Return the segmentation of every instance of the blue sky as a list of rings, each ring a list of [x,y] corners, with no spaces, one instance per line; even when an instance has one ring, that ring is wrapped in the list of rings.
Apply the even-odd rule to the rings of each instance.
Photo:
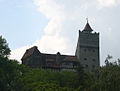
[[[100,33],[100,53],[101,65],[103,65],[105,59],[108,54],[112,55],[115,59],[120,58],[119,53],[120,55],[120,46],[119,48],[120,42],[120,35],[119,37],[120,31],[120,26],[119,28],[120,21],[119,17],[120,15],[119,10],[120,12],[120,0],[11,0],[13,1],[7,0],[0,0],[0,35],[2,35],[7,41],[12,51],[10,57],[19,61],[20,61],[21,57],[22,57],[25,50],[35,45],[38,46],[38,47],[41,52],[53,53],[57,53],[59,51],[63,54],[67,54],[74,55],[77,43],[78,35],[78,29],[82,30],[86,24],[86,20],[87,16],[89,18],[89,22],[93,30]]]
[[[0,19],[0,32],[7,40],[11,49],[15,49],[20,47],[23,46],[28,45],[32,43],[37,39],[41,39],[39,38],[41,37],[43,33],[44,34],[43,30],[45,26],[48,22],[48,18],[47,20],[46,17],[39,12],[37,11],[37,7],[32,0],[31,1],[29,0],[11,0],[13,1],[7,0],[0,0],[0,12],[1,10]]]

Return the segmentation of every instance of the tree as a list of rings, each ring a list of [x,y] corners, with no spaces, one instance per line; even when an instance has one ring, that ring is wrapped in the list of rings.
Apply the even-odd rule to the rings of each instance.
[[[24,70],[24,67],[15,60],[10,60],[8,57],[8,56],[10,53],[10,47],[9,49],[8,44],[4,38],[3,39],[1,35],[0,38],[0,91],[15,91],[13,90],[14,88],[18,77],[19,79],[21,77]]]
[[[87,83],[86,82],[88,77],[87,73],[84,72],[83,66],[79,63],[79,64],[76,70],[77,74],[76,78],[75,76],[73,83],[75,84],[73,84],[73,88],[79,88],[79,90],[80,90],[84,91],[82,90],[86,87]]]
[[[105,61],[106,65],[105,63],[105,66],[103,66],[99,69],[100,75],[99,73],[99,78],[98,79],[94,79],[92,78],[94,81],[93,85],[92,83],[91,85],[87,91],[120,91],[120,68],[119,63],[119,61],[117,65],[117,62],[109,62],[109,61],[112,57],[113,56],[108,56]]]
[[[10,53],[10,48],[9,50],[8,44],[4,38],[3,39],[1,35],[0,37],[0,57],[7,57]]]
[[[7,82],[9,81],[8,78],[8,71],[10,69],[6,67],[8,67],[9,64],[8,59],[9,58],[7,58],[10,53],[10,50],[6,41],[4,38],[3,39],[1,35],[0,37],[0,89],[1,91],[5,91],[8,89],[6,87],[8,86]],[[8,69],[7,71],[6,69],[7,69]]]

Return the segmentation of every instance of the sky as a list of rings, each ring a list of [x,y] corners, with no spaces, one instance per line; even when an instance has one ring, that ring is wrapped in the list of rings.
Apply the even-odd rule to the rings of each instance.
[[[12,59],[16,59],[20,62],[22,57],[26,50],[27,49],[33,46],[38,46],[38,49],[43,53],[51,53],[53,54],[58,52],[58,51],[62,54],[70,55],[74,55],[76,49],[78,37],[78,30],[83,30],[86,24],[86,18],[90,19],[89,20],[89,23],[93,30],[100,33],[100,64],[104,66],[104,61],[108,54],[113,56],[113,60],[117,60],[120,56],[120,46],[119,48],[120,42],[120,26],[119,28],[120,20],[120,0],[0,0],[0,35],[2,35],[7,41],[11,50],[11,53],[10,58]]]

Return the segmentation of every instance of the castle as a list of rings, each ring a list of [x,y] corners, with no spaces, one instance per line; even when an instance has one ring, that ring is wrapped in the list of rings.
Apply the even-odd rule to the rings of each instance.
[[[77,67],[80,62],[84,68],[85,71],[88,72],[92,72],[96,69],[100,67],[99,56],[99,33],[93,32],[93,30],[90,26],[87,20],[87,24],[86,24],[84,29],[81,32],[79,29],[79,34],[77,46],[76,50],[75,55],[63,55],[59,52],[58,52],[55,54],[51,54],[41,53],[36,46],[33,47],[29,49],[27,49],[21,60],[22,60],[22,64],[23,64],[32,68],[39,68],[46,69],[50,69],[54,71],[59,71],[70,70],[74,71]]]

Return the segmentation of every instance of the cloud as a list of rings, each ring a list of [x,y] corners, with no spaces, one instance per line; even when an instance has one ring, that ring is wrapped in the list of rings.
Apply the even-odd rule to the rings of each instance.
[[[107,34],[105,36],[109,38],[111,37],[113,33],[113,29],[111,28],[106,29],[108,30],[104,30],[104,34]]]
[[[115,5],[115,0],[98,0],[99,6],[100,9],[104,7],[109,7]]]
[[[59,36],[55,35],[56,36],[43,36],[42,39],[35,42],[34,45],[36,45],[40,48],[38,49],[41,50],[43,52],[48,52],[55,53],[56,52],[57,54],[57,51],[63,52],[66,48],[67,46],[64,38],[63,38]]]
[[[98,9],[103,9],[101,8],[109,7],[116,6],[120,4],[120,0],[97,0],[98,4]]]
[[[120,5],[120,0],[118,0],[117,1]]]
[[[11,57],[11,59],[15,59],[19,61],[21,64],[21,61],[20,61],[22,57],[26,50],[27,49],[31,47],[32,46],[26,46],[19,48],[11,51],[10,59]]]

